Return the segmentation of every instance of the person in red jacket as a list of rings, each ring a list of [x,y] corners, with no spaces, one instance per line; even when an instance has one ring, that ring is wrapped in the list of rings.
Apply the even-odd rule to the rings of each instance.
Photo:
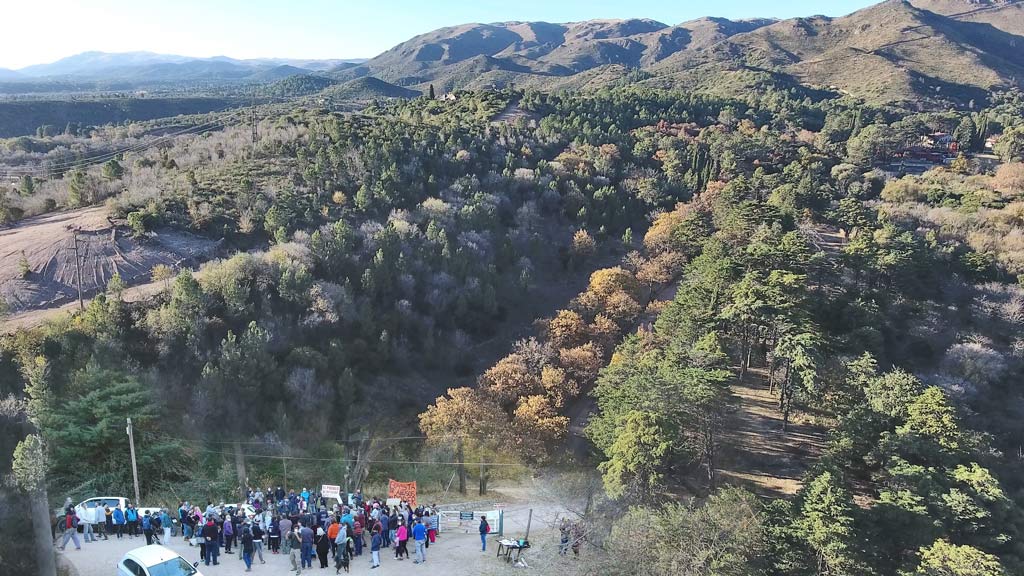
[[[79,519],[72,506],[68,506],[65,510],[64,516],[60,523],[61,526],[64,530],[63,541],[59,549],[64,550],[69,540],[74,542],[76,550],[81,550],[81,546],[77,534],[77,530]]]

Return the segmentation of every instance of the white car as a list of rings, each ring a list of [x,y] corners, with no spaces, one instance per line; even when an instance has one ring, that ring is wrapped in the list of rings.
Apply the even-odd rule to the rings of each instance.
[[[128,551],[118,564],[118,576],[202,576],[198,569],[174,551],[160,545],[149,545]]]

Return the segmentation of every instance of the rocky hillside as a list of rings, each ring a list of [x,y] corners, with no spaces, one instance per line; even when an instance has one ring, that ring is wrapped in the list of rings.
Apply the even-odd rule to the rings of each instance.
[[[600,20],[562,24],[515,22],[455,25],[415,37],[358,66],[332,73],[342,81],[371,75],[397,85],[424,89],[431,83],[440,91],[511,83],[546,88],[581,87],[619,80],[631,70],[641,70],[646,81],[702,87],[718,91],[743,91],[751,79],[781,83],[796,82],[849,93],[876,102],[934,102],[964,104],[990,90],[1020,85],[1024,70],[1024,4],[1021,0],[890,0],[840,18],[817,16],[777,21],[764,19],[739,21],[708,17],[672,26],[648,19]]]
[[[987,24],[1006,32],[1024,37],[1024,3],[1019,0],[912,0],[911,3],[918,8],[940,14],[959,21]]]
[[[1024,52],[1016,46],[1024,44],[1024,38],[983,23],[956,19],[918,8],[905,1],[891,0],[840,18],[815,17],[784,20],[748,33],[735,35],[703,51],[677,54],[656,67],[657,71],[688,77],[686,72],[710,66],[725,70],[743,67],[781,72],[803,83],[840,90],[872,101],[887,102],[897,101],[918,102],[928,99],[965,103],[972,99],[983,98],[985,91],[1017,85],[1024,76]],[[951,8],[953,2],[947,0],[942,3]]]

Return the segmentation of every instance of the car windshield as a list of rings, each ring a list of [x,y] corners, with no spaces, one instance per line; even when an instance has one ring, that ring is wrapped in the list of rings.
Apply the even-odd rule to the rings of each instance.
[[[150,567],[148,569],[150,576],[190,576],[194,575],[198,572],[193,566],[183,559],[178,557]]]

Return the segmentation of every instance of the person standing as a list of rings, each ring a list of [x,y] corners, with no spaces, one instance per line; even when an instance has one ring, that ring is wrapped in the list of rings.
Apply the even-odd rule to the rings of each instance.
[[[361,556],[362,550],[364,546],[363,534],[364,530],[362,522],[357,518],[354,523],[353,527],[354,555],[357,556]]]
[[[314,554],[314,531],[308,526],[300,524],[300,528],[299,532],[301,544],[301,560],[304,568],[312,568],[312,558]]]
[[[337,556],[338,543],[336,541],[340,528],[340,524],[332,518],[328,521],[327,536],[330,541],[330,548],[332,556]]]
[[[151,529],[153,532],[153,539],[154,543],[158,544],[162,544],[160,537],[161,535],[163,524],[159,513],[154,513],[151,517]]]
[[[81,550],[81,544],[78,538],[77,531],[79,519],[73,508],[70,505],[65,508],[64,515],[61,525],[64,528],[63,541],[59,549],[63,551],[69,540],[73,540],[76,550]]]
[[[258,555],[261,564],[266,564],[262,553],[263,549],[263,542],[264,532],[259,523],[257,522],[252,524],[252,534],[255,553]]]
[[[396,531],[396,538],[397,544],[395,550],[395,558],[398,560],[403,560],[402,556],[409,557],[409,553],[407,549],[407,543],[409,535],[409,532],[404,522],[400,520],[400,522]]]
[[[160,517],[160,521],[164,537],[164,542],[169,544],[171,537],[171,533],[172,523],[170,515],[167,509],[165,508],[161,510]]]
[[[281,545],[283,554],[289,554],[291,549],[291,540],[289,537],[293,530],[293,523],[287,516],[281,519],[279,524],[280,528],[280,533],[282,540]]]
[[[399,518],[397,506],[393,508],[388,516],[387,528],[389,529],[389,535],[387,541],[389,546],[397,546],[397,542],[396,535],[399,524]]]
[[[479,531],[482,544],[482,551],[486,553],[486,536],[490,531],[490,527],[487,521],[486,516],[481,515],[481,521],[479,525]]]
[[[370,544],[371,556],[371,568],[376,568],[380,566],[380,550],[383,543],[383,539],[380,531],[375,530],[372,535]]]
[[[117,539],[121,539],[126,525],[126,516],[119,503],[112,513],[112,521],[116,529],[116,533]]]
[[[219,532],[212,516],[208,518],[208,520],[202,531],[203,540],[205,543],[205,565],[210,566],[212,561],[213,565],[218,565],[219,549]]]
[[[254,551],[254,538],[250,529],[246,526],[242,530],[241,542],[242,554],[243,559],[246,565],[246,572],[250,572],[252,564]]]
[[[301,573],[302,566],[299,557],[299,552],[301,545],[301,539],[298,531],[300,526],[295,526],[294,530],[290,530],[285,537],[286,547],[287,546],[292,568],[296,575],[297,576]]]
[[[328,567],[328,555],[330,548],[330,540],[327,535],[322,526],[318,526],[315,534],[314,541],[317,556],[320,562],[321,569]]]
[[[268,546],[271,551],[275,555],[279,553],[281,537],[280,521],[275,517],[271,522],[268,531]]]
[[[425,523],[425,519],[422,518],[417,521],[413,527],[412,534],[415,544],[416,552],[417,556],[414,564],[424,563],[426,561],[425,550],[427,529]]]
[[[227,516],[224,520],[223,527],[224,552],[227,554],[233,554],[231,549],[234,542],[234,537],[235,535],[233,523],[231,517]]]
[[[148,546],[153,544],[153,533],[152,519],[149,511],[147,510],[144,515],[141,522],[143,533],[144,535]]]
[[[137,534],[138,524],[138,515],[137,511],[131,503],[126,507],[125,516],[129,538],[133,538]]]
[[[427,517],[428,523],[428,542],[427,546],[428,548],[430,543],[435,543],[439,528],[439,515],[436,513],[436,508],[429,512]]]
[[[395,525],[391,524],[391,519],[386,510],[380,517],[381,533],[381,537],[384,541],[384,546],[389,548],[391,545],[391,528]]]
[[[97,515],[102,513],[102,511],[97,504],[97,506],[86,506],[83,512],[83,517],[79,519],[82,527],[83,541],[85,543],[98,541],[94,534],[94,525],[97,521]]]
[[[109,506],[105,504],[103,514],[104,514],[105,528],[103,536],[104,536],[104,540],[109,540],[109,535],[115,532],[114,531],[113,512]]]

